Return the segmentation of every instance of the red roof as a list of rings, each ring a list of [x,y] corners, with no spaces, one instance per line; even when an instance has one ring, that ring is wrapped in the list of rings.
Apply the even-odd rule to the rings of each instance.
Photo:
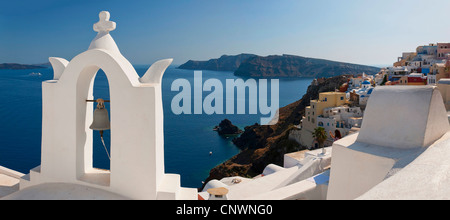
[[[413,82],[424,82],[426,81],[426,77],[408,77],[408,83]]]

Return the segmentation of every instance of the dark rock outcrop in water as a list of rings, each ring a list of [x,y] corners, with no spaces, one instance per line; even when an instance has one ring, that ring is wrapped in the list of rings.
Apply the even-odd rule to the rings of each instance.
[[[14,63],[3,63],[1,64],[0,65],[0,69],[40,69],[47,68],[47,67],[35,65],[20,64]]]
[[[233,56],[224,55],[217,59],[211,59],[207,61],[196,61],[190,60],[184,64],[183,64],[178,67],[180,69],[199,70],[203,70],[226,71],[235,71],[239,67],[242,62],[249,58],[256,56],[257,55],[251,54],[241,54]]]
[[[318,84],[311,84],[308,88],[306,94],[299,100],[279,109],[279,120],[277,124],[273,125],[262,125],[256,124],[245,127],[245,131],[238,137],[232,140],[242,151],[230,159],[210,170],[209,176],[205,181],[205,183],[213,179],[221,179],[225,177],[237,176],[252,177],[262,173],[263,169],[269,164],[275,164],[283,166],[283,160],[284,154],[305,149],[296,142],[288,139],[289,131],[297,128],[293,126],[299,124],[305,111],[305,107],[310,105],[310,99],[318,99],[319,93],[324,92],[333,91],[348,80],[349,75],[343,75],[329,78],[320,78],[317,80]]]
[[[240,65],[233,75],[237,76],[256,77],[331,77],[346,74],[356,75],[364,72],[368,74],[375,74],[379,72],[380,68],[362,65],[319,59],[290,55],[273,55],[264,57],[260,56],[256,56],[248,59]]]
[[[232,124],[230,120],[226,119],[225,119],[221,121],[219,125],[214,128],[220,135],[234,135],[242,133],[242,130],[241,130],[236,126]]]

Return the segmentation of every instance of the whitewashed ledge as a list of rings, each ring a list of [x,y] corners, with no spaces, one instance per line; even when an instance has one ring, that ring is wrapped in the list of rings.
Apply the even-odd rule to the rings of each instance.
[[[25,174],[12,170],[2,166],[0,166],[0,198],[1,198],[19,190],[19,186],[20,180],[21,177],[25,176]]]
[[[450,128],[446,110],[440,93],[435,87],[427,86],[396,86],[394,87],[377,87],[371,96],[364,116],[364,120],[359,133],[347,136],[333,144],[332,166],[327,194],[327,199],[331,200],[338,199],[450,199],[450,189],[445,188],[450,185],[450,163],[448,159],[450,155]]]
[[[394,175],[379,184],[358,198],[360,200],[373,200],[377,199],[384,200],[388,199],[393,200],[399,199],[404,200],[424,200],[429,199],[438,200],[443,199],[447,200],[450,199],[450,162],[449,158],[450,152],[450,132],[447,132],[442,138],[431,146],[411,163],[398,172]]]

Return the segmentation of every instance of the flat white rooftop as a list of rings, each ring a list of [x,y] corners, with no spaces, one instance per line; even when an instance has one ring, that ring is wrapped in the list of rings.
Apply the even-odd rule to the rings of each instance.
[[[16,192],[2,198],[2,199],[21,200],[119,200],[130,199],[111,192],[96,188],[83,185],[68,183],[45,183],[32,186]]]
[[[450,162],[449,158],[450,152],[450,130],[444,136],[425,151],[410,164],[405,167],[401,171],[380,183],[356,199],[366,200],[381,199],[383,200],[388,199],[392,200],[394,199],[409,200],[418,199],[422,200],[427,199],[446,199],[450,199]]]
[[[21,173],[7,168],[5,167],[0,166],[0,199],[3,197],[15,192],[19,190],[19,188],[20,178],[25,175]]]

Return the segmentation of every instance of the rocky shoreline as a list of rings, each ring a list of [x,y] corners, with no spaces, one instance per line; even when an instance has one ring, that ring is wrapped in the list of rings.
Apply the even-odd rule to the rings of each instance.
[[[305,108],[310,105],[310,99],[318,99],[319,93],[323,92],[334,91],[347,81],[350,75],[342,75],[329,78],[321,78],[317,79],[317,83],[313,83],[309,86],[305,95],[299,100],[279,109],[279,120],[277,124],[273,125],[262,125],[256,124],[245,127],[244,132],[238,137],[233,139],[233,143],[242,151],[228,160],[210,170],[209,176],[204,182],[206,183],[213,179],[220,179],[233,176],[253,177],[262,173],[263,169],[269,164],[276,164],[282,166],[284,154],[305,149],[296,142],[288,139],[289,132],[293,129],[298,129],[294,125],[298,125],[304,114]]]

